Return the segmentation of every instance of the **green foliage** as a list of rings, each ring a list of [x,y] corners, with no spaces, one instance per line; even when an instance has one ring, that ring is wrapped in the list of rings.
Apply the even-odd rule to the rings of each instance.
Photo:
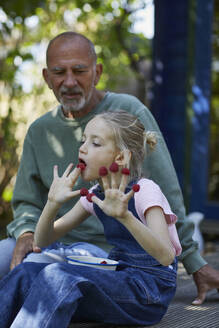
[[[0,125],[0,155],[1,153],[0,162],[0,166],[1,170],[0,177],[0,214],[3,218],[11,212],[10,205],[7,203],[11,200],[12,194],[12,189],[9,185],[13,176],[15,175],[18,163],[18,158],[16,150],[19,142],[15,139],[14,134],[16,126],[12,116],[12,111],[9,107],[9,113],[5,118],[1,118]]]
[[[4,28],[0,29],[2,36],[3,44],[6,35],[11,37],[11,40],[14,45],[12,52],[8,51],[4,53],[7,57],[4,62],[4,76],[0,76],[0,79],[13,81],[17,68],[14,64],[14,58],[19,55],[24,62],[25,60],[23,51],[30,45],[42,41],[46,42],[60,32],[67,30],[75,30],[83,33],[91,39],[96,45],[99,58],[104,64],[104,78],[100,88],[116,89],[118,84],[117,79],[121,74],[129,76],[131,71],[134,76],[142,82],[142,75],[140,64],[147,58],[151,58],[151,46],[149,41],[142,35],[137,35],[131,32],[133,21],[133,16],[137,9],[144,8],[145,5],[143,1],[129,0],[108,0],[104,1],[98,0],[83,1],[59,0],[53,1],[49,0],[19,1],[10,0],[0,4],[10,20],[11,24],[3,23]],[[30,28],[27,24],[27,19],[34,16],[39,20],[35,27]],[[15,39],[12,34],[16,28],[19,37]],[[144,101],[144,95],[138,94],[139,98]],[[117,62],[112,59],[118,58]]]
[[[40,0],[34,0],[28,1],[24,0],[14,1],[13,0],[7,1],[1,0],[0,3],[0,7],[12,18],[16,19],[16,17],[20,17],[24,18],[33,14],[34,10],[38,7],[40,7],[44,6],[45,2],[46,1]]]

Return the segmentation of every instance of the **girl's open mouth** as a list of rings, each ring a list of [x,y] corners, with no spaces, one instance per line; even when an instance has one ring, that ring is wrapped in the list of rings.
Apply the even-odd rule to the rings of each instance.
[[[85,170],[85,169],[87,165],[85,161],[79,158],[77,167],[81,169],[81,171]]]
[[[83,165],[87,166],[86,162],[83,160],[79,158],[78,161],[80,163],[85,164]]]

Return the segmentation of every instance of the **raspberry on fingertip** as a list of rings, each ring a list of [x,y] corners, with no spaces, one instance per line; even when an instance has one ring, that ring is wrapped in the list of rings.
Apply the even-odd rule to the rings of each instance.
[[[81,188],[80,191],[80,195],[83,196],[87,196],[89,192],[88,193],[88,189],[84,188]]]
[[[76,165],[78,166],[76,167],[81,169],[81,171],[85,170],[85,166],[86,167],[84,163],[79,163]]]
[[[88,193],[86,196],[86,197],[89,202],[92,202],[92,197],[96,195],[93,193]]]
[[[123,168],[121,172],[122,174],[126,175],[130,175],[130,170],[127,168]]]
[[[119,165],[117,163],[113,162],[109,168],[110,171],[114,173],[118,172],[119,168]]]
[[[140,185],[139,184],[135,184],[132,186],[132,190],[135,192],[138,192],[140,189]]]
[[[108,171],[106,167],[105,166],[101,166],[103,167],[100,167],[99,171],[99,175],[102,176],[106,176],[108,173]]]

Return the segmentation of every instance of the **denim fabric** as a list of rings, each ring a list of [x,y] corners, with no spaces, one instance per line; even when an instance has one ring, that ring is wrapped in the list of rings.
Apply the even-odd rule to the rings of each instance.
[[[96,246],[88,243],[82,242],[75,243],[71,245],[65,245],[59,242],[56,242],[46,248],[42,248],[42,252],[40,253],[32,253],[28,254],[26,258],[22,261],[25,262],[31,262],[48,263],[61,262],[66,261],[66,257],[72,255],[90,256],[101,257],[108,257],[108,253]]]
[[[175,280],[172,272],[175,269],[168,268],[166,272],[157,268],[153,268],[146,271],[133,268],[129,268],[119,271],[108,271],[71,265],[66,263],[43,264],[37,263],[24,263],[17,267],[7,276],[0,283],[0,298],[2,301],[0,312],[0,327],[5,328],[9,327],[20,328],[26,327],[37,328],[54,328],[67,327],[72,317],[74,321],[86,320],[100,322],[121,324],[140,324],[145,325],[158,323],[166,311],[168,305],[175,291]]]
[[[50,264],[32,263],[22,263],[0,281],[0,297],[3,301],[0,308],[0,327],[5,328],[9,327],[16,328],[53,328],[68,327],[70,321],[90,321],[124,325],[152,325],[158,323],[166,312],[169,304],[174,296],[176,288],[176,281],[177,261],[166,267],[161,265],[142,249],[126,228],[113,218],[106,216],[98,207],[94,206],[95,212],[103,223],[107,241],[114,246],[108,257],[119,261],[116,271],[102,270],[84,266],[77,266],[63,262]],[[130,202],[129,207],[136,216],[133,198]],[[98,188],[96,192],[98,197],[105,197]],[[92,247],[87,244],[87,251]]]
[[[7,238],[0,241],[0,279],[10,271],[10,265],[14,248],[16,243],[16,240],[13,238]]]
[[[23,262],[30,262],[49,263],[53,263],[59,261],[61,262],[66,260],[66,256],[73,255],[85,255],[90,256],[88,255],[99,257],[107,257],[108,254],[103,250],[96,246],[83,242],[79,242],[72,245],[65,245],[61,243],[57,242],[46,248],[43,248],[41,253],[33,253],[35,252],[30,253],[24,258]],[[0,241],[0,279],[10,271],[10,265],[12,258],[14,248],[16,244],[16,240],[13,238],[8,238]]]

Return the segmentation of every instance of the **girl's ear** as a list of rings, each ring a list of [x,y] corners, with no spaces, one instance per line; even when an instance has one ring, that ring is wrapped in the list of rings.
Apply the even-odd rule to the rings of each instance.
[[[127,149],[124,150],[119,152],[116,157],[115,160],[116,163],[120,166],[124,166],[129,167],[129,163],[131,158],[131,152]]]

